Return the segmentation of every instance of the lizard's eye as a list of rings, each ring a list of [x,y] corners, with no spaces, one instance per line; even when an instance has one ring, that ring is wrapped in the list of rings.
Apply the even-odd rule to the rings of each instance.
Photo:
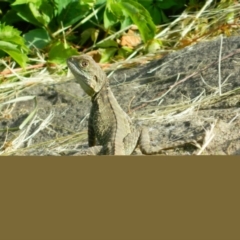
[[[83,60],[80,62],[80,66],[85,68],[86,67],[90,64],[89,63],[87,60]]]

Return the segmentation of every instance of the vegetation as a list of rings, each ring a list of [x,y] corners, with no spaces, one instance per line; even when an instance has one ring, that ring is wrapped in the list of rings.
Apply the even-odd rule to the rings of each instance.
[[[137,52],[144,53],[154,52],[160,49],[174,49],[186,46],[204,37],[221,33],[229,34],[237,26],[234,22],[239,16],[239,4],[233,0],[210,1],[186,0],[151,0],[147,1],[143,0],[80,0],[76,1],[68,0],[3,0],[0,6],[0,57],[5,59],[9,56],[22,67],[26,67],[27,63],[31,64],[42,59],[51,66],[65,64],[66,58],[79,52],[86,52],[95,49],[99,49],[95,55],[102,63],[134,56]],[[206,9],[210,11],[201,11]]]

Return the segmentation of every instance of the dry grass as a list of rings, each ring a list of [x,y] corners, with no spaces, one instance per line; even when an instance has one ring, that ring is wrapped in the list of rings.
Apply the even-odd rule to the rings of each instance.
[[[4,143],[0,148],[0,155],[10,155],[14,154],[23,155],[26,150],[47,147],[52,155],[57,155],[61,152],[73,150],[77,148],[79,142],[86,140],[87,136],[86,132],[75,133],[68,136],[37,144],[31,144],[31,139],[41,130],[48,127],[54,115],[52,111],[46,119],[40,119],[37,113],[37,100],[32,96],[18,97],[19,93],[32,85],[45,84],[58,84],[69,80],[72,78],[69,72],[67,76],[50,73],[47,68],[35,69],[31,69],[19,72],[14,68],[14,63],[7,63],[2,59],[0,65],[12,73],[2,76],[2,82],[0,85],[0,119],[5,119],[11,116],[14,106],[17,102],[22,101],[32,100],[34,104],[34,109],[28,117],[23,122],[18,129],[1,129],[1,131],[10,131],[19,130],[17,135],[10,142],[6,139]],[[239,29],[240,3],[233,2],[226,6],[221,3],[213,8],[213,0],[208,0],[201,10],[196,13],[184,12],[175,20],[167,26],[160,26],[161,30],[154,38],[160,39],[164,44],[161,50],[154,54],[147,54],[143,56],[137,54],[143,50],[143,45],[139,47],[134,53],[125,60],[111,65],[109,69],[117,69],[123,66],[147,62],[160,57],[165,53],[177,50],[196,43],[196,42],[209,40],[219,35],[231,35]],[[219,53],[219,86],[212,95],[207,95],[203,92],[196,98],[191,100],[187,99],[177,104],[161,107],[161,99],[169,93],[174,87],[169,89],[165,94],[158,98],[151,100],[157,102],[155,107],[146,106],[143,110],[139,110],[137,118],[141,120],[155,121],[173,121],[177,119],[189,116],[195,110],[205,105],[209,105],[235,94],[239,94],[240,88],[222,94],[222,88],[228,79],[221,79],[221,47]],[[210,131],[207,131],[204,143],[198,153],[200,155],[205,148],[212,139],[214,135],[212,132],[214,124]],[[42,122],[34,133],[29,134],[30,127],[38,122]],[[37,59],[32,59],[39,63],[43,64],[46,62],[39,52]],[[121,33],[119,32],[109,38],[113,38]],[[57,70],[63,71],[63,67]],[[203,78],[202,81],[207,84]],[[25,143],[26,147],[22,148]],[[151,114],[147,113],[151,110]]]

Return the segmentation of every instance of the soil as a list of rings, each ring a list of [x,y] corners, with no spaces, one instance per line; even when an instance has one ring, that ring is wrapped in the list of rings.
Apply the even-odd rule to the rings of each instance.
[[[124,69],[116,70],[110,78],[111,88],[120,104],[138,126],[148,126],[153,144],[159,146],[170,146],[179,140],[188,141],[200,140],[200,147],[203,141],[208,140],[207,133],[212,126],[214,135],[201,154],[208,155],[240,155],[240,120],[239,116],[240,96],[240,36],[235,36],[223,39],[221,48],[221,39],[199,43],[168,55],[161,59],[153,60],[146,64]],[[86,95],[78,84],[73,80],[64,83],[47,85],[41,84],[30,87],[16,95],[21,96],[36,96],[38,108],[37,115],[28,133],[28,136],[35,131],[52,112],[53,116],[48,125],[28,140],[24,142],[15,150],[10,153],[14,155],[71,155],[76,152],[87,148],[87,124],[91,103],[90,98]],[[18,127],[34,109],[33,99],[15,104],[11,114],[1,119],[0,125],[1,129]],[[175,155],[188,155],[197,154],[199,150],[196,146],[190,144],[183,147],[167,150],[162,154]],[[14,140],[24,129],[16,131],[1,132],[0,141],[6,150],[11,148]],[[142,154],[137,149],[134,154]],[[219,78],[221,82],[221,93],[219,86]],[[221,61],[219,61],[220,48],[221,50]],[[7,110],[2,108],[2,112]]]

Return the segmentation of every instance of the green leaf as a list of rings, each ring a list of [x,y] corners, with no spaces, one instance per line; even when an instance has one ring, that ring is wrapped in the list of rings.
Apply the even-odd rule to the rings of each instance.
[[[179,8],[183,7],[186,1],[187,0],[157,0],[156,3],[157,6],[161,9],[169,9],[173,7],[175,7]]]
[[[160,12],[161,10],[155,7],[151,7],[149,10],[149,12],[151,15],[154,22],[154,23],[158,25],[163,23],[163,19],[161,17]]]
[[[96,44],[97,47],[102,48],[116,47],[117,49],[118,45],[117,42],[113,40],[107,40],[98,44]]]
[[[125,16],[125,17],[121,22],[121,29],[127,28],[126,27],[131,25],[133,22],[129,16]]]
[[[120,4],[114,0],[108,0],[106,6],[104,13],[104,27],[107,29],[112,26],[118,23],[119,21],[122,25],[123,20],[124,22],[125,17],[121,8]]]
[[[5,51],[6,50],[18,50],[18,46],[15,44],[10,43],[5,41],[0,41],[0,49]]]
[[[142,0],[138,0],[139,4],[140,2],[150,13],[150,8],[154,8],[159,10],[169,9],[173,7],[178,8],[180,8],[184,6],[187,2],[186,0],[153,0],[155,1],[148,0],[150,1]]]
[[[119,2],[114,1],[116,0],[108,0],[107,3],[106,7],[109,11],[110,12],[116,16],[117,18],[121,18],[123,15],[123,13],[120,5]]]
[[[16,0],[13,4],[12,2],[12,6],[16,5],[27,4],[31,2],[32,3],[34,3],[38,5],[39,7],[41,3],[41,0]]]
[[[59,42],[56,42],[58,43],[54,44],[49,52],[49,62],[59,64],[66,64],[66,59],[71,56],[74,55],[78,55],[78,54],[77,50],[71,48],[67,45],[66,47],[63,43]]]
[[[81,19],[88,13],[90,8],[89,7],[88,5],[81,5],[79,1],[71,1],[62,11],[58,18],[59,21],[63,22],[64,26],[68,26],[71,25],[75,23]]]
[[[100,63],[109,62],[114,55],[117,50],[117,48],[108,48],[104,49],[99,49],[100,52],[102,56],[101,58]]]
[[[160,14],[160,10],[161,12],[162,10],[158,8],[156,4],[152,4],[154,3],[150,1],[141,1],[139,0],[139,1],[149,12],[153,20],[156,25],[159,25],[163,23],[163,20]]]
[[[15,10],[15,11],[19,17],[25,21],[30,23],[34,25],[39,27],[43,27],[42,24],[41,24],[36,20],[31,11],[29,7],[29,5],[25,4],[21,5],[16,5],[12,6],[13,10]]]
[[[41,49],[43,48],[50,43],[51,40],[46,30],[45,29],[41,29],[37,28],[37,29],[32,30],[28,32],[23,36],[26,41],[26,42],[29,48],[30,47],[35,46],[36,48]]]
[[[134,23],[135,24],[138,26],[140,33],[144,42],[146,42],[149,40],[154,38],[155,34],[156,28],[149,13],[142,5],[137,2],[136,2],[133,0],[123,0],[119,2],[119,4],[126,15],[130,17]]]
[[[90,40],[91,41],[95,43],[98,37],[99,31],[98,29],[92,28],[88,28],[82,32],[80,36],[80,40],[79,45],[83,45],[88,41]]]
[[[105,8],[104,15],[104,28],[107,29],[113,25],[116,24],[117,20],[116,16],[107,8]]]
[[[133,49],[125,46],[121,47],[123,48],[118,49],[118,55],[117,56],[124,59],[128,57],[133,51]]]
[[[170,15],[174,15],[174,12],[179,9],[184,7],[184,3],[185,5],[187,1],[185,0],[153,0],[155,1],[138,0],[139,4],[140,3],[147,9],[151,16],[155,24],[157,25],[168,22],[171,20],[165,15],[166,14],[162,11],[169,8],[172,14]]]
[[[109,0],[107,0],[96,0],[96,5],[101,5],[107,3],[105,2]]]
[[[7,42],[14,43],[20,46],[25,50],[27,51],[27,47],[25,46],[24,39],[20,36],[21,32],[20,31],[16,29],[11,26],[7,26],[3,25],[0,24],[0,40],[3,40]]]
[[[17,47],[18,46],[10,46],[10,44],[5,42],[3,44],[2,41],[0,41],[0,49],[6,53],[14,59],[21,67],[25,67],[26,65],[27,59],[28,61],[27,55],[23,54]]]
[[[64,8],[66,8],[68,4],[69,4],[73,1],[71,0],[54,0],[54,1],[56,5],[56,12],[59,16],[60,14]]]
[[[33,3],[29,3],[29,7],[35,19],[42,25],[46,27],[48,24],[50,20],[50,18],[46,15],[44,13],[40,13],[39,10],[39,8],[35,5]]]
[[[53,16],[54,10],[54,5],[50,4],[48,0],[16,0],[12,5],[12,7],[22,19],[35,25],[41,27],[47,27]]]
[[[26,53],[28,52],[28,48],[26,46],[24,42],[24,40],[20,35],[21,32],[14,28],[10,26],[7,26],[0,24],[0,50],[3,51],[12,57],[19,65],[23,67],[25,66],[28,59]]]
[[[12,25],[17,22],[21,21],[20,15],[19,17],[16,12],[17,11],[12,10],[14,9],[9,9],[11,10],[8,10],[6,14],[4,14],[1,20],[1,22],[3,22],[7,25]]]
[[[87,5],[92,8],[93,7],[94,7],[96,0],[81,0],[81,4],[83,5]]]

